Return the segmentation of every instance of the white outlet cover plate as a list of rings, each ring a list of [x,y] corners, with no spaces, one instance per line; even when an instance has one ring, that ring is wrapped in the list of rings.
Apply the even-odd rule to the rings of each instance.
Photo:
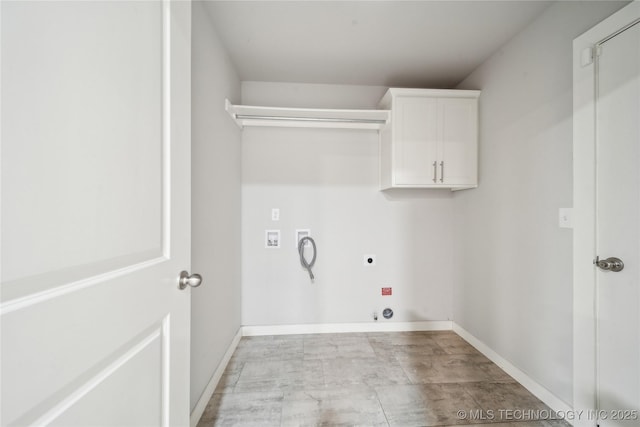
[[[569,229],[573,228],[573,209],[571,208],[559,208],[559,227],[562,228],[569,228]]]
[[[295,238],[296,236],[295,244],[295,246],[297,250],[300,241],[303,237],[307,237],[311,236],[310,229],[296,229],[296,233]],[[308,240],[305,244],[305,248],[309,247],[312,245],[311,244]]]
[[[271,249],[280,248],[280,241],[281,243],[280,234],[280,230],[265,230],[265,248]]]
[[[272,208],[271,217],[272,221],[279,221],[280,217],[280,212],[279,208]]]

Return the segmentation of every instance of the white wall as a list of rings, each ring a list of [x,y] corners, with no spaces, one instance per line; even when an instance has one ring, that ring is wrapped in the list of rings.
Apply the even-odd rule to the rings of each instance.
[[[456,241],[455,264],[454,321],[557,396],[570,404],[572,400],[572,230],[558,228],[558,208],[572,206],[572,39],[624,5],[620,2],[559,2],[547,9],[540,17],[469,76],[458,88],[483,90],[480,102],[480,184],[477,190],[455,193],[454,200]]]
[[[192,178],[192,272],[201,273],[204,279],[201,287],[192,289],[191,358],[191,408],[193,409],[219,364],[240,326],[240,132],[224,110],[224,99],[228,98],[237,102],[240,97],[240,83],[236,72],[214,30],[203,2],[194,1],[192,12]]]
[[[395,312],[394,321],[425,320],[446,320],[451,318],[452,268],[452,197],[450,191],[400,191],[380,192],[378,182],[378,137],[376,131],[274,128],[244,128],[242,146],[242,324],[249,325],[361,322],[371,322],[373,310],[380,312],[389,305]],[[242,104],[330,108],[374,108],[386,89],[381,87],[242,82]],[[309,228],[318,245],[315,284],[311,282],[299,263],[295,239],[295,228]],[[264,239],[265,229],[281,229],[282,249],[266,249]],[[377,254],[377,266],[363,267],[363,254]],[[381,297],[381,286],[393,286],[392,297]],[[280,221],[271,221],[271,208],[280,208]]]

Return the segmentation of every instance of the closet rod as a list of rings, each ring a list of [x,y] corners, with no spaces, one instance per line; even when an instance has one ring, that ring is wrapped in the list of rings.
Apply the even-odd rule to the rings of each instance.
[[[381,124],[385,124],[388,122],[383,119],[368,119],[346,118],[325,118],[303,117],[267,116],[269,115],[246,115],[236,114],[234,118],[244,120],[248,119],[261,120],[269,120],[292,121],[322,122],[339,123],[362,123]]]

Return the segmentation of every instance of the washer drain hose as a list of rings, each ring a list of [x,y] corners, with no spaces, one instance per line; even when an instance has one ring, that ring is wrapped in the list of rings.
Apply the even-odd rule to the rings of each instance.
[[[300,262],[303,267],[307,270],[312,281],[314,280],[314,276],[312,270],[313,265],[315,264],[316,258],[316,244],[313,238],[305,236],[305,237],[301,238],[298,245],[298,250],[300,258]],[[304,250],[306,243],[307,240],[311,243],[313,250],[313,254],[312,258],[310,262],[307,261],[304,255]]]

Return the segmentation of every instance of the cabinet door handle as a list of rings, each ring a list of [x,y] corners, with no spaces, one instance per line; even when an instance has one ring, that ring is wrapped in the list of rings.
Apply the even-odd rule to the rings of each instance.
[[[433,182],[436,183],[437,181],[437,163],[435,160],[433,163]]]
[[[441,173],[440,182],[443,183],[444,179],[444,161],[441,161],[440,163],[441,169]]]

